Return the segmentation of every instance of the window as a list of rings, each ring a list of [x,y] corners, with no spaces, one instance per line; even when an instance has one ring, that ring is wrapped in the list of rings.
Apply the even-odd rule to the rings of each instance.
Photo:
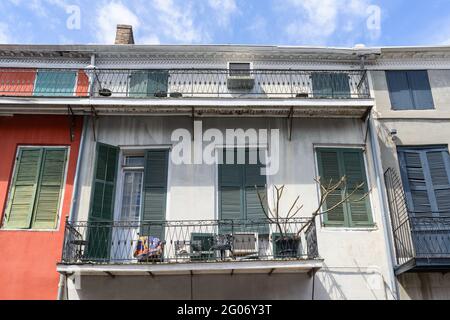
[[[320,179],[325,183],[332,182],[337,183],[345,175],[347,179],[347,183],[328,196],[322,209],[327,210],[335,206],[350,193],[355,190],[356,185],[364,183],[364,186],[354,193],[347,202],[343,203],[324,215],[324,223],[328,226],[356,227],[361,226],[369,226],[373,224],[372,220],[369,197],[364,197],[368,190],[363,154],[361,149],[344,148],[340,149],[330,148],[317,148],[317,155]]]
[[[450,157],[447,147],[438,146],[436,147],[400,148],[398,150],[402,180],[404,185],[407,199],[408,211],[412,216],[423,217],[429,217],[450,216]]]
[[[144,156],[124,156],[124,165],[122,171],[123,176],[121,209],[119,217],[119,221],[139,221],[141,214],[142,200],[141,202],[142,192],[145,160]]]
[[[350,98],[350,90],[349,77],[346,73],[338,72],[333,73],[329,72],[313,72],[311,76],[312,79],[313,95],[316,98]]]
[[[140,71],[136,71],[132,72],[130,77],[129,92],[129,97],[160,97],[167,96],[168,88],[168,84],[169,74],[167,70],[144,70]]]
[[[255,187],[256,185],[261,195],[266,195],[266,176],[261,174],[261,169],[263,166],[258,158],[259,152],[255,149],[250,150],[248,149],[242,150],[233,149],[235,150],[228,149],[229,155],[233,156],[233,164],[228,164],[230,159],[227,159],[227,149],[223,149],[223,164],[219,164],[219,211],[220,219],[250,219],[256,220],[266,218],[261,206],[257,191]],[[238,161],[240,152],[245,155],[245,161]]]
[[[5,218],[6,228],[15,229],[55,229],[57,223],[64,180],[67,152],[67,148],[58,148],[46,147],[42,148],[34,147],[20,147],[18,153],[15,165],[13,180],[11,184]]]
[[[395,110],[409,110],[416,109],[418,110],[433,109],[434,105],[427,71],[386,71],[386,75],[392,108]]]

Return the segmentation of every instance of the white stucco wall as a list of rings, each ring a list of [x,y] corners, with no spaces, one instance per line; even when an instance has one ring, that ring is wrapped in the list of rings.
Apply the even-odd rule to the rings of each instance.
[[[302,215],[309,216],[318,204],[317,187],[313,180],[317,175],[314,146],[368,147],[364,153],[368,175],[368,182],[372,190],[370,197],[375,227],[356,229],[318,227],[319,252],[324,261],[324,266],[316,275],[316,299],[392,299],[392,288],[387,288],[390,282],[378,195],[369,148],[365,143],[366,125],[359,119],[293,119],[292,141],[287,140],[287,120],[280,118],[203,118],[203,130],[214,128],[222,130],[229,128],[280,129],[280,172],[268,178],[269,189],[272,184],[286,184],[283,206],[288,209],[297,195],[301,195]],[[170,220],[211,219],[217,218],[216,165],[174,165],[169,163],[168,199],[166,218]],[[173,130],[179,128],[192,129],[192,119],[185,117],[100,117],[96,123],[96,135],[99,142],[122,146],[143,146],[171,145],[170,137]],[[210,276],[214,281],[203,281],[203,276],[199,276],[197,297],[206,297],[208,290],[207,283],[217,283],[217,287],[232,286],[224,291],[211,293],[212,298],[232,298],[235,291],[239,291],[239,298],[272,298],[263,288],[273,283],[275,291],[279,291],[279,297],[296,299],[310,296],[311,279],[303,275],[275,275],[287,280],[278,282],[269,276],[241,275],[237,279],[226,276]],[[127,297],[128,293],[144,292],[151,298],[158,289],[150,284],[157,280],[143,278],[142,283],[122,280],[115,278],[86,276],[82,278],[91,284],[74,293],[71,298],[86,298],[103,297],[106,293],[116,297],[122,294]],[[95,143],[93,139],[91,123],[86,123],[87,135],[80,173],[81,188],[79,205],[74,215],[74,220],[87,220],[95,154]],[[187,279],[182,277],[176,290],[164,297],[185,297]],[[114,286],[113,293],[107,293],[102,290],[89,293],[90,288],[100,288],[106,286]],[[164,276],[160,281],[175,282],[174,278]],[[243,290],[234,290],[233,283],[239,283]],[[256,277],[263,280],[259,285],[254,284]],[[201,289],[202,282],[206,287]]]

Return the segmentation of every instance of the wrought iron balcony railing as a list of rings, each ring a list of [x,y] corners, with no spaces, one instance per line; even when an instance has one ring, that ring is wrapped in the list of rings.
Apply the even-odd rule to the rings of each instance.
[[[110,69],[86,69],[82,70],[66,69],[23,69],[1,68],[0,73],[0,96],[70,97],[151,98],[159,99],[178,98],[272,98],[315,99],[363,99],[370,98],[367,76],[365,70],[320,71],[300,70],[277,70],[273,69],[248,71],[244,74],[237,73],[227,69],[154,69],[150,70]]]
[[[319,257],[318,252],[315,224],[304,218],[297,218],[286,220],[282,219],[277,223],[271,223],[266,220],[210,220],[188,221],[150,221],[138,222],[134,221],[106,222],[66,222],[62,260],[62,264],[122,264],[145,263],[179,263],[262,260],[290,260],[315,259]]]
[[[402,266],[409,264],[409,268],[424,269],[434,269],[450,268],[450,212],[447,217],[441,212],[439,217],[433,215],[433,213],[413,212],[408,209],[405,195],[400,178],[394,169],[390,168],[385,173],[385,178],[389,202],[392,226],[397,263],[400,270]]]

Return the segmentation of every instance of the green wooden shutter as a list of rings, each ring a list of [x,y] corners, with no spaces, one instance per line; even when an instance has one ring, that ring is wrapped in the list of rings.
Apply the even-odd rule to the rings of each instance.
[[[226,150],[224,150],[224,163],[219,165],[219,196],[220,218],[221,220],[230,219],[244,219],[243,197],[244,197],[242,188],[243,182],[243,166],[234,163],[232,164],[226,164]],[[236,163],[236,151],[234,151],[234,157]]]
[[[325,225],[346,226],[350,227],[371,225],[372,221],[370,203],[368,196],[361,200],[364,196],[368,189],[362,151],[357,149],[332,149],[322,148],[317,150],[319,169],[319,173],[321,177],[322,183],[326,184],[330,183],[335,184],[345,175],[347,179],[346,186],[343,186],[328,196],[323,209],[326,210],[334,206],[345,197],[353,191],[358,184],[364,183],[364,186],[350,197],[349,201],[340,205],[325,215],[324,219]]]
[[[263,167],[259,158],[259,154],[256,149],[252,150],[246,149],[246,164],[244,165],[244,180],[245,202],[245,219],[258,221],[258,225],[250,222],[246,227],[246,231],[252,231],[260,233],[268,233],[269,229],[268,223],[263,223],[263,220],[268,219],[264,213],[258,193],[265,199],[263,204],[265,207],[267,212],[266,176],[261,174],[261,170]],[[257,152],[258,158],[257,164],[251,164],[249,161],[249,154],[252,152]],[[255,187],[255,185],[258,189],[258,192]]]
[[[147,97],[147,91],[149,79],[148,78],[148,72],[146,71],[135,71],[133,72],[132,72],[130,77],[129,94],[130,97]]]
[[[58,149],[50,148],[44,150],[40,177],[36,195],[34,210],[32,229],[48,229],[55,228],[56,226],[61,195],[63,188],[67,149]]]
[[[341,152],[341,156],[345,175],[347,179],[346,192],[349,194],[354,191],[359,184],[364,183],[363,187],[359,188],[349,199],[347,206],[349,214],[350,226],[367,225],[372,223],[371,218],[371,213],[369,197],[367,196],[363,199],[362,199],[368,190],[364,164],[362,150],[347,150],[343,149]]]
[[[110,246],[112,230],[112,226],[114,210],[114,197],[119,151],[118,147],[97,143],[96,162],[94,174],[93,189],[91,192],[91,200],[89,218],[87,253],[87,259],[96,260],[105,260],[109,259]]]
[[[7,217],[7,228],[21,228],[25,229],[30,228],[34,202],[38,182],[43,150],[39,148],[20,148],[16,162],[15,174],[11,188],[8,207],[6,211]]]
[[[148,96],[154,96],[157,92],[163,93],[167,93],[168,89],[168,81],[169,75],[167,71],[165,70],[152,70],[154,71],[149,71],[148,76],[148,83],[147,92]]]
[[[146,152],[144,179],[144,192],[142,216],[143,225],[140,232],[141,235],[148,235],[164,239],[164,223],[166,216],[167,187],[168,169],[168,150],[150,150]]]
[[[338,151],[322,149],[317,152],[319,168],[319,173],[322,183],[328,185],[329,183],[334,184],[340,180],[342,176],[341,170],[339,164],[339,156]],[[324,218],[325,224],[330,225],[344,225],[347,221],[344,205],[340,205],[325,215]],[[342,198],[344,194],[344,188],[338,188],[332,193],[331,193],[324,204],[323,210],[328,210],[337,204]]]
[[[349,78],[348,74],[344,73],[332,73],[331,76],[332,77],[333,95],[334,98],[350,98],[350,89]]]
[[[311,76],[312,80],[313,94],[314,98],[329,98],[333,96],[333,85],[332,78],[330,74],[331,73],[318,72],[314,72]]]
[[[34,96],[74,96],[75,90],[77,71],[38,70],[36,81],[34,89]]]

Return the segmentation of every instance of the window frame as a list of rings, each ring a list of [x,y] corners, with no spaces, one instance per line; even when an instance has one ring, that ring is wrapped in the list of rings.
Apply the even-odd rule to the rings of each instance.
[[[420,70],[386,70],[385,75],[389,96],[391,106],[391,110],[397,111],[426,110],[435,110],[435,105],[429,75],[428,69],[422,69]],[[392,93],[393,95],[392,85],[389,79],[388,73],[394,73],[395,72],[400,73],[404,73],[408,86],[407,90],[408,90],[410,98],[412,105],[406,108],[396,107],[393,102]],[[417,71],[426,72],[426,79],[428,86],[431,98],[431,107],[427,108],[418,108],[417,103],[414,97],[414,91],[412,87],[409,74],[412,72],[419,72]]]
[[[35,232],[56,232],[60,230],[63,207],[67,182],[70,159],[70,154],[71,150],[70,146],[64,145],[18,145],[16,149],[16,153],[14,158],[13,169],[8,184],[7,189],[8,191],[4,208],[2,214],[2,218],[0,227],[0,231],[12,231]],[[55,219],[55,228],[33,228],[32,224],[35,216],[34,213],[35,201],[33,204],[33,212],[30,218],[30,228],[9,228],[7,221],[9,217],[7,214],[12,200],[11,197],[12,196],[11,192],[16,182],[16,178],[18,167],[18,157],[22,149],[66,149],[66,157],[64,165],[63,178],[61,184],[61,189],[58,201],[58,208]],[[41,174],[42,165],[39,171],[39,177]],[[36,193],[38,188],[37,187],[35,193]]]
[[[347,210],[348,204],[346,205],[343,213],[344,215],[344,222],[332,222],[328,221],[328,214],[321,215],[322,222],[322,226],[326,228],[349,229],[353,230],[360,229],[374,228],[376,225],[374,218],[373,203],[370,192],[365,199],[367,208],[370,212],[367,212],[367,221],[355,224],[351,217],[352,213]],[[347,151],[349,150],[358,151],[361,156],[360,160],[362,169],[364,170],[363,175],[366,181],[366,192],[370,191],[370,179],[365,153],[365,148],[361,146],[336,146],[318,145],[314,147],[317,176],[321,176],[321,159],[319,155],[321,150],[334,151],[338,152],[338,163],[339,171],[343,170],[342,165],[342,160],[340,160],[339,152]],[[319,185],[317,188],[318,195],[320,198],[321,192]]]

